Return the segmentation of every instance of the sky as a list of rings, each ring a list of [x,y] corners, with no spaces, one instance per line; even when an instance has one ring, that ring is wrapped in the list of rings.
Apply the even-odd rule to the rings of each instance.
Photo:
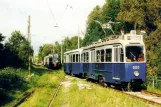
[[[85,32],[87,18],[89,14],[93,9],[96,5],[102,6],[105,2],[105,0],[0,0],[0,25],[1,23],[0,29],[0,33],[2,33],[5,37],[6,35],[6,40],[11,36],[11,32],[15,30],[19,30],[27,39],[27,36],[28,17],[30,14],[31,20],[31,43],[34,49],[35,56],[38,52],[39,47],[46,43],[52,43],[52,44],[56,41],[60,41],[65,37],[71,37],[77,35],[78,35],[78,27],[79,25],[80,36],[83,38],[84,35],[80,32]],[[49,8],[49,6],[51,8],[51,12]],[[57,25],[59,27],[54,27]]]

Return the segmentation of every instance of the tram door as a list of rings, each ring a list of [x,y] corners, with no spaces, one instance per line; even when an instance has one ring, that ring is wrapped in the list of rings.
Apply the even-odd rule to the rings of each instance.
[[[119,64],[120,60],[120,53],[119,55],[120,51],[119,53],[120,48],[119,47],[115,47],[114,50],[114,63],[115,61],[114,66],[114,70],[113,79],[118,80],[120,80],[120,74],[119,76],[120,72],[119,74],[120,68],[120,62]]]

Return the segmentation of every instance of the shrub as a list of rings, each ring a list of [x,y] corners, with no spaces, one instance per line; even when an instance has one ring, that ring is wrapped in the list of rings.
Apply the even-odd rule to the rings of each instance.
[[[0,71],[0,88],[7,89],[5,90],[10,90],[16,88],[21,88],[19,87],[23,86],[24,83],[26,83],[24,79],[18,72],[21,72],[19,71],[21,70],[17,71],[16,69],[10,68],[6,68]]]

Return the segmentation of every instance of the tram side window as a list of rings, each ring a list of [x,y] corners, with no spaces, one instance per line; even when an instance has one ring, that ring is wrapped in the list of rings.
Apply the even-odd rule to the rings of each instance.
[[[112,60],[112,49],[106,49],[106,62],[111,62]]]
[[[80,62],[80,54],[78,54],[78,62]]]
[[[72,62],[72,58],[70,54],[69,57],[69,62]]]
[[[87,51],[85,54],[85,62],[88,62],[89,60],[89,56]]]
[[[92,51],[91,56],[91,62],[94,62],[95,60],[95,51]]]
[[[73,54],[73,62],[75,62],[75,54]]]
[[[97,57],[96,55],[96,60],[97,62],[101,62],[100,55],[100,51],[98,49],[96,52]]]
[[[64,62],[68,63],[69,61],[69,55],[66,55],[65,57],[66,61]]]
[[[104,62],[104,50],[101,50],[101,62]]]
[[[120,62],[124,62],[124,57],[123,50],[124,49],[120,48]]]
[[[84,62],[84,53],[82,53],[81,56],[81,61]]]
[[[76,54],[76,62],[79,62],[79,56],[80,55]]]
[[[117,62],[119,61],[119,57],[118,59],[119,56],[119,53],[118,48],[114,48],[114,61]]]

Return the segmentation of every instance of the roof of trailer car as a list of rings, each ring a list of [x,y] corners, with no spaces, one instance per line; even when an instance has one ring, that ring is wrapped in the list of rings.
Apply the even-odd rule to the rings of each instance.
[[[79,48],[81,49],[76,49],[69,51],[68,51],[63,54],[73,53],[77,52],[81,53],[83,49],[84,48]]]

